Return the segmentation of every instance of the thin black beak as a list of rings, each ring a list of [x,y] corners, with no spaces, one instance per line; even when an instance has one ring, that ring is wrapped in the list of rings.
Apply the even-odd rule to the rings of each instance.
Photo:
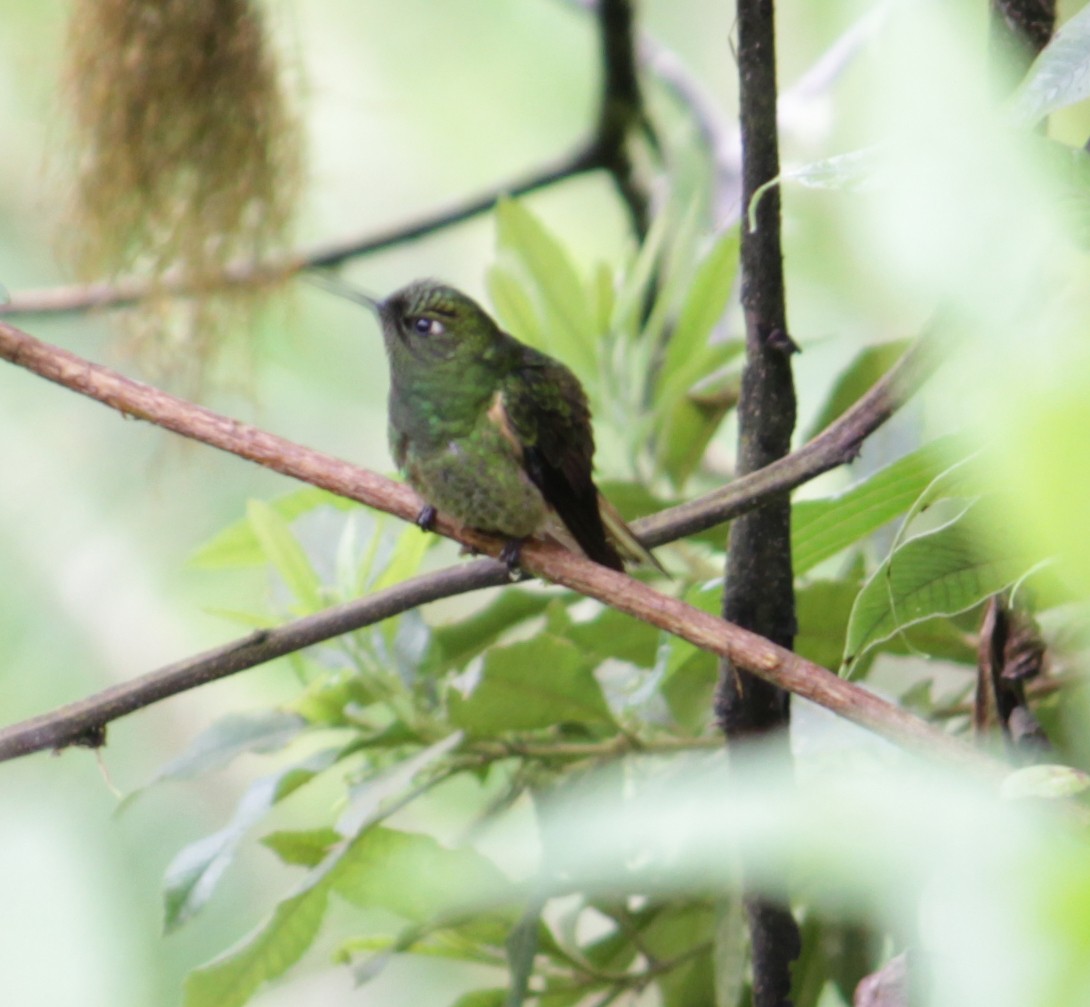
[[[361,291],[342,280],[334,274],[322,271],[310,270],[303,275],[305,280],[332,293],[354,302],[365,306],[381,317],[384,304],[381,300]]]

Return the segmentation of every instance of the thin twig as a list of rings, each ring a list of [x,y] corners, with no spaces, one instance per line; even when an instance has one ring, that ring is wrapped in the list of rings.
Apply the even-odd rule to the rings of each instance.
[[[412,221],[366,237],[318,245],[292,256],[269,262],[238,261],[227,265],[221,278],[221,287],[251,286],[279,282],[306,269],[339,265],[351,258],[388,249],[432,234],[488,211],[504,195],[524,195],[601,167],[598,144],[594,141],[579,148],[566,157],[531,174]],[[27,291],[14,295],[10,301],[0,304],[0,316],[30,316],[80,313],[91,309],[120,308],[132,305],[151,296],[182,296],[208,293],[208,281],[196,289],[185,275],[169,272],[156,280],[125,278],[112,283],[81,284]]]
[[[521,562],[527,572],[591,597],[683,638],[783,687],[806,697],[909,748],[992,773],[998,768],[971,748],[894,705],[760,637],[551,544],[531,541],[522,549]],[[123,414],[148,421],[407,520],[414,520],[423,502],[408,487],[187,402],[36,339],[0,321],[0,356],[59,384],[108,404]],[[498,555],[502,540],[459,527],[440,514],[435,530],[481,552]],[[480,586],[503,581],[507,572],[502,563],[469,564],[467,576]],[[403,586],[407,592],[422,590],[420,582]],[[241,646],[260,646],[261,640],[250,639]],[[374,604],[390,605],[387,594]],[[447,575],[456,579],[462,571],[457,568]],[[14,727],[0,735],[0,739],[8,738]],[[386,615],[400,609],[385,606]],[[41,717],[35,729],[44,729]],[[29,751],[23,739],[20,751]],[[103,726],[102,719],[88,726]],[[485,576],[489,565],[495,572]]]

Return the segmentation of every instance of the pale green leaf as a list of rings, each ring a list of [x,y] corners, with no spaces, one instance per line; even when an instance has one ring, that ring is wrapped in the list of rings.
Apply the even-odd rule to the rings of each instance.
[[[386,910],[412,923],[423,924],[509,897],[513,887],[493,863],[474,850],[446,847],[428,835],[375,826],[368,829],[353,842],[350,855],[343,857],[332,877],[335,890],[341,896],[360,908]]]
[[[797,502],[792,511],[792,548],[795,574],[802,574],[856,542],[871,534],[896,517],[909,511],[946,467],[956,451],[957,443],[953,438],[944,438],[922,447],[887,466],[834,498]]]
[[[197,737],[183,753],[165,765],[157,772],[153,781],[189,779],[224,767],[240,754],[247,752],[265,753],[278,750],[296,737],[306,726],[306,721],[296,714],[274,709],[254,713],[230,715],[219,719]]]
[[[718,363],[706,357],[705,353],[709,338],[723,315],[732,292],[738,267],[739,232],[736,226],[721,235],[699,265],[675,326],[667,343],[657,383],[657,396],[667,398],[686,390]]]
[[[341,749],[327,749],[313,755],[299,765],[287,767],[278,773],[254,782],[245,792],[227,826],[184,847],[166,869],[164,880],[164,930],[169,933],[187,921],[205,905],[214,892],[245,834],[266,815],[273,805],[335,763],[341,754]]]
[[[315,612],[322,607],[321,584],[302,547],[292,533],[287,521],[272,507],[263,501],[251,500],[247,507],[248,518],[265,558],[278,572],[286,585],[306,611]]]
[[[1049,764],[1025,767],[1010,773],[1003,781],[1001,788],[1002,797],[1009,800],[1030,798],[1067,799],[1083,792],[1090,788],[1090,774],[1066,765]]]
[[[341,835],[333,829],[327,827],[300,831],[276,831],[261,838],[260,842],[276,854],[284,863],[297,866],[316,867],[337,843],[341,841]]]
[[[199,548],[190,559],[190,565],[204,569],[223,569],[264,565],[266,557],[250,520],[245,518],[231,524]],[[338,495],[313,487],[306,487],[275,499],[269,505],[287,522],[291,522],[303,514],[325,504],[344,510],[359,505]]]
[[[588,295],[567,253],[561,244],[524,204],[511,199],[503,199],[498,204],[495,212],[500,248],[514,254],[526,269],[541,297],[547,316],[546,331],[550,341],[550,352],[580,373],[591,375],[597,372],[596,332],[593,311]]]
[[[1085,7],[1063,25],[1037,57],[1022,84],[1011,100],[1012,111],[1018,123],[1031,127],[1053,112],[1090,97],[1090,7]]]
[[[542,351],[548,351],[549,343],[542,330],[541,321],[531,299],[518,279],[512,275],[509,269],[498,261],[487,270],[486,284],[490,299],[501,325],[519,340]]]

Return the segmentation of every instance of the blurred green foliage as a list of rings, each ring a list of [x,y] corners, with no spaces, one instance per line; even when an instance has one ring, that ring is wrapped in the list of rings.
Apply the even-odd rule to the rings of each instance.
[[[690,645],[558,589],[522,584],[395,617],[231,683],[113,727],[104,762],[126,790],[152,779],[117,819],[88,759],[5,768],[2,796],[18,825],[5,855],[36,857],[2,889],[20,960],[64,940],[85,1004],[277,1005],[304,996],[459,1005],[748,1004],[749,993],[735,867],[742,856],[771,889],[790,891],[808,943],[795,982],[797,1007],[846,1005],[859,978],[908,945],[925,967],[927,1004],[1082,1005],[1090,995],[1090,909],[1080,773],[1039,767],[1012,775],[1001,797],[934,769],[925,773],[888,745],[797,703],[792,733],[800,770],[794,786],[734,754],[728,780],[711,714],[716,662]],[[1062,763],[1081,766],[1088,711],[1079,678],[1089,559],[1083,525],[1090,501],[1085,244],[1076,226],[1087,195],[1078,171],[1057,178],[970,82],[983,42],[979,10],[888,10],[853,58],[808,91],[790,85],[874,3],[781,4],[787,273],[805,429],[813,433],[856,401],[939,305],[948,359],[925,397],[867,444],[857,465],[799,491],[794,526],[800,652],[966,734],[983,602],[1004,588],[1038,611],[1054,677],[1069,683],[1038,707]],[[5,718],[11,720],[186,653],[243,627],[271,625],[391,585],[452,556],[451,547],[312,489],[295,489],[229,461],[167,450],[142,430],[4,371],[5,568],[0,616]],[[628,516],[712,489],[730,476],[741,349],[736,299],[738,229],[713,219],[709,159],[686,112],[653,87],[649,98],[672,156],[652,231],[636,248],[606,181],[588,177],[526,200],[503,200],[492,217],[353,267],[377,291],[432,273],[487,295],[505,326],[575,368],[594,403],[601,482]],[[280,29],[308,66],[315,173],[304,238],[374,231],[531,167],[580,138],[592,111],[594,51],[589,21],[565,3],[468,0],[353,5],[334,1],[300,7]],[[334,453],[386,468],[379,336],[355,309],[308,297],[269,304],[251,380],[266,425]],[[26,162],[40,158],[42,96],[3,115],[29,155],[16,161],[0,256],[11,291],[53,280]],[[643,17],[716,96],[730,95],[729,4],[647,2]],[[719,529],[661,550],[679,596],[718,612],[725,534]],[[100,319],[26,327],[101,358],[118,354]],[[28,978],[14,966],[0,980],[0,992],[26,1003],[71,1001],[63,975]],[[57,48],[44,14],[21,4],[12,31]],[[1040,111],[1076,97],[1082,50],[1065,46],[1058,71],[1070,85]],[[256,410],[245,397],[222,389],[215,405],[237,414]],[[1078,107],[1061,116],[1057,145],[1078,131]],[[155,874],[165,873],[163,906],[152,904]],[[170,940],[151,936],[160,908]]]

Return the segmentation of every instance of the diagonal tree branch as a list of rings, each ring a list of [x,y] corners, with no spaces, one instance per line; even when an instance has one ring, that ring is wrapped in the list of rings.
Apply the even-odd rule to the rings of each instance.
[[[804,696],[907,747],[987,772],[995,773],[995,764],[959,741],[900,708],[765,639],[550,544],[529,541],[521,553],[525,571],[595,598],[724,657],[781,687]],[[417,516],[422,501],[405,486],[187,402],[47,344],[0,321],[0,357],[136,417],[411,521]],[[430,599],[505,581],[504,564],[480,561],[412,581],[349,606],[373,606],[364,610],[370,622]],[[66,731],[47,739],[49,713],[22,732],[22,725],[0,732],[0,757],[8,758],[47,747],[97,738],[115,703],[128,703],[127,711],[155,700],[136,702],[140,690],[122,699],[111,689],[105,699],[93,697],[66,722]],[[196,683],[214,678],[208,668],[261,658],[274,647],[294,648],[273,630],[226,646],[203,664],[197,659],[145,677],[143,698],[165,688],[158,679]],[[439,515],[436,530],[479,551],[497,554],[503,544],[499,539],[461,528]],[[321,639],[320,632],[345,632],[346,606],[314,618],[326,623],[284,628],[299,641]],[[358,608],[352,626],[362,625]],[[658,534],[669,535],[663,524]]]

